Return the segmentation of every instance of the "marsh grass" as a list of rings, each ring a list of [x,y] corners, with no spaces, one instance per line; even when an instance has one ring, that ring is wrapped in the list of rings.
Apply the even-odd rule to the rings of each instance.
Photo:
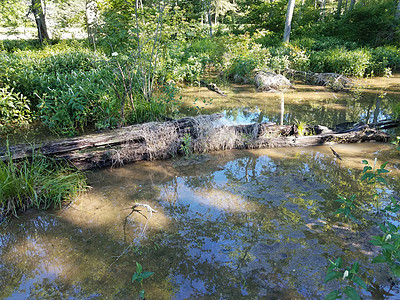
[[[87,188],[86,181],[84,174],[63,163],[34,152],[30,158],[17,162],[13,161],[11,154],[7,152],[7,162],[0,161],[0,216],[15,215],[21,210],[25,210],[31,207],[39,209],[47,209],[51,207],[61,207],[62,202],[71,198],[77,195],[79,191],[83,191]]]

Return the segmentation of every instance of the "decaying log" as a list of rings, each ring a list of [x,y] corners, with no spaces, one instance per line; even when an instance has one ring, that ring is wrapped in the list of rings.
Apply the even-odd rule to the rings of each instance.
[[[121,128],[113,131],[51,142],[46,142],[39,146],[21,145],[11,146],[9,150],[12,155],[13,159],[20,159],[28,156],[34,151],[39,151],[45,155],[67,160],[80,169],[87,169],[118,165],[130,162],[145,160],[165,159],[181,154],[184,136],[187,144],[187,134],[190,135],[190,147],[192,152],[197,153],[230,149],[250,149],[284,147],[298,147],[340,143],[354,143],[371,141],[384,142],[388,140],[389,136],[366,125],[362,125],[345,132],[335,132],[324,126],[307,126],[300,131],[296,125],[286,126],[267,123],[258,123],[247,125],[237,125],[227,126],[220,122],[222,115],[188,117],[177,120],[165,122],[155,122]],[[2,148],[0,152],[0,159],[7,160],[6,149]]]
[[[200,81],[200,84],[206,87],[211,91],[215,92],[225,97],[226,97],[226,94],[214,83],[207,83],[203,81]]]
[[[287,77],[297,80],[300,80],[310,84],[326,86],[336,91],[341,91],[353,86],[352,80],[341,74],[335,73],[317,73],[309,71],[299,71],[291,69],[286,69],[284,73]]]
[[[255,76],[255,80],[256,88],[258,92],[274,92],[283,91],[289,88],[293,88],[293,85],[291,83],[285,76],[278,74],[270,72],[258,71]]]

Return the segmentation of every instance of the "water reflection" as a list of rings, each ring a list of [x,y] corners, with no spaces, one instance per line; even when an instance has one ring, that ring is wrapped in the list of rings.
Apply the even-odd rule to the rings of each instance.
[[[51,213],[29,212],[0,230],[0,298],[51,298],[111,298],[124,299],[136,297],[141,286],[131,284],[131,276],[136,270],[136,262],[141,263],[145,271],[156,272],[142,284],[149,299],[220,298],[242,298],[319,299],[336,287],[334,282],[324,285],[323,280],[330,260],[342,255],[347,265],[359,260],[364,279],[375,284],[380,295],[390,287],[388,272],[382,264],[371,265],[371,257],[378,252],[368,241],[372,235],[380,234],[376,229],[372,197],[376,189],[360,184],[361,159],[373,160],[377,155],[379,164],[387,159],[398,166],[399,158],[390,145],[371,144],[334,146],[336,150],[343,155],[343,161],[336,160],[328,147],[223,152],[194,158],[133,164],[123,168],[98,171],[90,175],[93,190],[83,195],[67,209]],[[338,209],[337,194],[346,196],[357,193],[357,206],[364,208],[353,213],[360,222],[350,227],[331,212]],[[399,170],[391,167],[389,191],[382,190],[382,200],[388,199],[388,195],[399,196]],[[157,210],[150,218],[145,209],[126,218],[134,201],[147,204]],[[139,236],[148,221],[145,237]],[[128,253],[115,260],[128,247]],[[371,297],[371,293],[365,292],[365,297]]]
[[[351,93],[342,92],[338,93],[322,87],[303,85],[297,84],[295,90],[283,93],[256,93],[254,87],[249,85],[232,85],[223,88],[227,91],[227,97],[223,97],[204,88],[194,87],[187,87],[180,92],[186,108],[181,111],[186,115],[195,115],[201,113],[224,113],[229,121],[242,124],[257,122],[273,122],[279,124],[289,125],[300,122],[315,125],[319,124],[331,127],[344,122],[356,122],[375,123],[381,120],[390,118],[394,106],[400,99],[400,73],[391,78],[375,78],[358,81],[359,86]],[[193,99],[197,99],[196,104],[192,105]],[[214,100],[210,106],[210,99]]]

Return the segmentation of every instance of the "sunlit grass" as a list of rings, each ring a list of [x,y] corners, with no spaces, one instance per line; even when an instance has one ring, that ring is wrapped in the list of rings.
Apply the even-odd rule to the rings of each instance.
[[[0,160],[0,215],[16,215],[21,210],[25,210],[31,207],[35,207],[38,209],[46,209],[52,207],[61,207],[62,202],[71,198],[77,195],[79,191],[84,191],[87,187],[85,175],[64,163],[55,160],[33,152],[31,157],[17,162],[13,160],[10,153],[7,153],[7,159],[5,162]]]

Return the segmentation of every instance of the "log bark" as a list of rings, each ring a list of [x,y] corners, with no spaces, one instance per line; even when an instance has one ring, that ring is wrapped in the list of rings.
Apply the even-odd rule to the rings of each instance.
[[[336,132],[324,126],[307,126],[300,132],[296,125],[286,126],[269,123],[258,123],[247,125],[239,125],[227,126],[220,122],[222,115],[190,117],[166,122],[155,122],[125,127],[112,131],[68,139],[43,143],[42,145],[19,145],[11,146],[9,150],[15,160],[27,157],[34,151],[39,151],[45,155],[69,161],[78,168],[83,170],[111,166],[119,166],[126,163],[144,160],[166,159],[182,153],[181,146],[186,133],[190,135],[190,147],[192,152],[196,153],[232,149],[251,149],[285,147],[299,147],[343,143],[355,143],[372,141],[377,142],[386,142],[390,137],[386,134],[378,131],[366,125],[360,125],[344,132]],[[3,147],[0,151],[0,158],[7,161],[7,151]]]
[[[326,86],[336,91],[340,91],[345,90],[353,86],[352,80],[341,74],[335,73],[317,73],[309,71],[299,71],[291,69],[286,69],[284,73],[287,77],[297,80],[300,80],[310,84]]]

